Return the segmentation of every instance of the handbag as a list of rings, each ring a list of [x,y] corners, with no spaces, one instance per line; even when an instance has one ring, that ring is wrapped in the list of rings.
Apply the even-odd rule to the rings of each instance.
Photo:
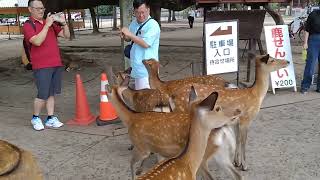
[[[125,46],[124,51],[124,56],[130,59],[130,53],[132,46],[134,42],[132,40],[130,44]],[[151,19],[153,18],[149,18],[148,20],[139,27],[136,33],[136,37],[137,36],[139,32],[146,23]]]

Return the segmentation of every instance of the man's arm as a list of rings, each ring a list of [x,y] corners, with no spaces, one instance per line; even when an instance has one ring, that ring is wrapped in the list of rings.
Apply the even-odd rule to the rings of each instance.
[[[34,45],[36,46],[40,46],[42,44],[46,37],[48,32],[49,28],[52,26],[53,22],[54,21],[52,16],[48,16],[46,20],[46,23],[43,29],[36,35],[30,38],[29,42]]]
[[[149,48],[149,45],[141,38],[130,32],[128,28],[125,27],[121,29],[121,33],[123,34],[124,39],[130,39],[135,43],[139,45],[144,48]]]
[[[305,31],[304,41],[303,48],[306,49],[308,48],[308,44],[309,32],[307,31]]]
[[[64,39],[69,39],[70,37],[70,33],[69,28],[66,22],[64,22],[62,28],[63,29],[59,32],[58,36],[61,37],[66,38]]]

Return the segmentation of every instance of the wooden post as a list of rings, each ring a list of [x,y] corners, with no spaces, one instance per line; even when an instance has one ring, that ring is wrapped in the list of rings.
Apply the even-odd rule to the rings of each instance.
[[[251,80],[251,67],[254,67],[255,63],[256,50],[257,40],[252,38],[253,39],[249,39],[249,52],[248,56],[247,73],[247,77],[246,82],[250,82]]]
[[[117,30],[117,9],[116,11],[117,7],[118,6],[113,6],[113,26],[112,30]]]
[[[130,23],[132,18],[133,6],[133,0],[121,0],[119,1],[120,9],[120,23],[121,27],[128,27]],[[123,53],[122,54],[122,59],[124,63],[124,69],[126,69],[130,66],[129,63],[129,59],[125,57]],[[121,40],[121,52],[125,51],[124,50],[124,47],[130,43],[128,42],[123,41],[125,40]]]

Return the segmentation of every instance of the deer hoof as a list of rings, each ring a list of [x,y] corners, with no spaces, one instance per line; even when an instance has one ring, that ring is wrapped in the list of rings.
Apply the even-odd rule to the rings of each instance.
[[[247,171],[248,169],[247,165],[241,164],[241,166],[239,167],[241,171]]]
[[[134,147],[133,145],[130,145],[128,148],[129,151],[132,151]]]
[[[142,171],[142,168],[138,168],[136,171],[136,175],[141,175]]]
[[[241,165],[240,161],[235,160],[233,164],[235,167],[240,167]]]

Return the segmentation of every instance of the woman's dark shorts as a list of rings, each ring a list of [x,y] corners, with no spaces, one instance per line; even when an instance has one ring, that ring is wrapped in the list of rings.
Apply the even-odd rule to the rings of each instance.
[[[38,93],[37,98],[44,100],[47,100],[49,96],[53,96],[61,93],[61,81],[63,68],[61,67],[54,67],[50,68],[45,68],[41,69],[33,70],[33,75],[35,79],[36,87],[37,85]]]

